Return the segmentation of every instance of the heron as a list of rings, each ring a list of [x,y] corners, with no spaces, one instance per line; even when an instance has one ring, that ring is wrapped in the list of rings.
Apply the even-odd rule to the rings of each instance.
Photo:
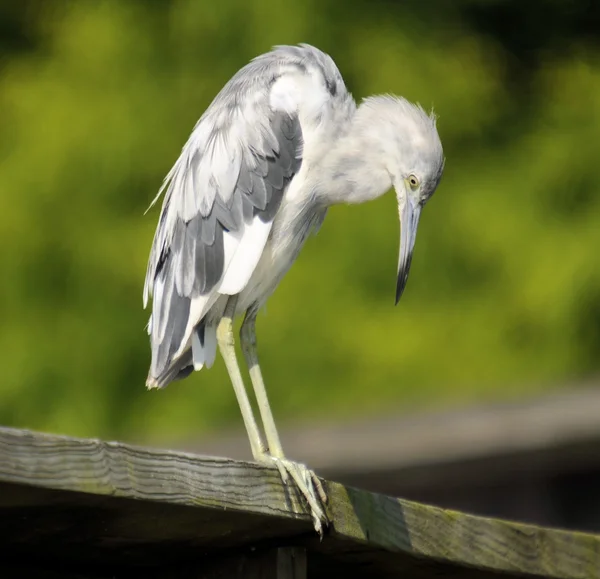
[[[228,81],[197,122],[150,207],[163,195],[162,207],[150,252],[143,294],[144,308],[153,298],[148,330],[152,355],[146,387],[160,388],[214,363],[218,347],[235,392],[255,461],[278,469],[285,487],[298,489],[306,501],[316,530],[321,534],[328,523],[325,491],[319,479],[309,467],[286,458],[269,403],[258,358],[255,325],[257,314],[296,259],[308,236],[320,228],[329,207],[339,204],[356,204],[375,199],[394,188],[400,218],[400,246],[395,292],[396,305],[406,287],[421,210],[437,188],[443,172],[444,158],[435,115],[399,96],[385,95],[367,97],[357,106],[332,58],[312,45],[278,46],[250,61]],[[263,429],[254,415],[235,352],[233,325],[236,316],[244,316],[239,335]]]

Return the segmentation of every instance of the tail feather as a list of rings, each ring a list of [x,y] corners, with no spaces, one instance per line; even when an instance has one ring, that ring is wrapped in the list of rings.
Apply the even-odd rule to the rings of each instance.
[[[176,291],[173,270],[173,262],[169,261],[159,273],[155,282],[151,316],[148,325],[152,355],[150,369],[146,384],[150,388],[162,388],[171,381],[185,377],[193,370],[194,364],[192,345],[192,339],[200,329],[204,331],[204,323],[202,319],[217,297],[209,295],[201,295],[193,298],[182,296]],[[208,338],[206,354],[202,354],[203,363],[210,366],[214,360],[214,350],[216,350],[216,335],[213,328],[207,334]]]
[[[216,334],[216,326],[213,324],[206,324],[203,320],[196,328],[192,337],[192,350],[194,370],[200,370],[204,365],[208,368],[212,367],[216,356],[217,343]]]
[[[216,328],[215,324],[206,324],[203,319],[195,329],[192,338],[191,347],[184,351],[182,355],[172,360],[159,373],[153,374],[154,367],[151,367],[146,383],[147,388],[163,388],[173,381],[182,379],[188,376],[195,370],[200,370],[204,366],[210,368],[214,364],[217,349]]]
[[[160,374],[157,376],[152,376],[152,369],[149,373],[146,382],[147,389],[159,388],[163,388],[173,381],[182,379],[190,375],[194,368],[191,349],[190,349],[177,359]]]

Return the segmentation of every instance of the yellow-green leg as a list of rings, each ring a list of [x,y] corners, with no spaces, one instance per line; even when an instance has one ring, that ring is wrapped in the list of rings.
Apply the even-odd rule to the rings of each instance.
[[[268,450],[262,457],[254,457],[265,462],[274,462],[279,470],[284,484],[288,484],[288,474],[292,478],[310,506],[315,528],[321,535],[322,531],[322,524],[327,522],[327,517],[321,504],[326,502],[327,498],[321,483],[317,476],[304,465],[286,459],[282,447],[268,399],[257,355],[255,323],[257,313],[253,310],[248,310],[240,331],[240,338],[243,352],[248,366],[251,379],[266,437]]]
[[[217,328],[217,341],[235,392],[255,460],[262,456],[266,453],[266,447],[260,434],[244,384],[236,357],[233,332],[233,320],[238,296],[232,296],[227,303],[224,314]]]

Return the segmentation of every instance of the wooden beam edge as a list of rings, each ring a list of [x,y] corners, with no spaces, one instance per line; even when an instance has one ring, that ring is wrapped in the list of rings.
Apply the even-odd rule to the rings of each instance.
[[[0,427],[0,481],[10,483],[214,509],[225,509],[295,519],[306,524],[311,518],[296,497],[287,495],[276,470],[253,463],[135,446],[92,439],[80,439]],[[600,536],[552,529],[469,515],[347,487],[324,480],[329,496],[328,509],[332,524],[329,530],[330,537],[361,544],[366,547],[496,571],[529,573],[533,575],[569,579],[600,578]]]

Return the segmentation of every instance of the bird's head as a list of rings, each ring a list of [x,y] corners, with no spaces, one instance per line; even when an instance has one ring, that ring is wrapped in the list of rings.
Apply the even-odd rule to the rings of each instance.
[[[427,114],[420,106],[414,105],[403,98],[388,96],[377,96],[366,100],[365,105],[377,111],[377,116],[381,116],[381,123],[373,123],[378,127],[382,158],[396,193],[400,220],[400,249],[396,289],[396,305],[402,295],[407,283],[421,210],[435,191],[440,181],[444,166],[444,157],[441,143],[437,130],[435,116]]]

